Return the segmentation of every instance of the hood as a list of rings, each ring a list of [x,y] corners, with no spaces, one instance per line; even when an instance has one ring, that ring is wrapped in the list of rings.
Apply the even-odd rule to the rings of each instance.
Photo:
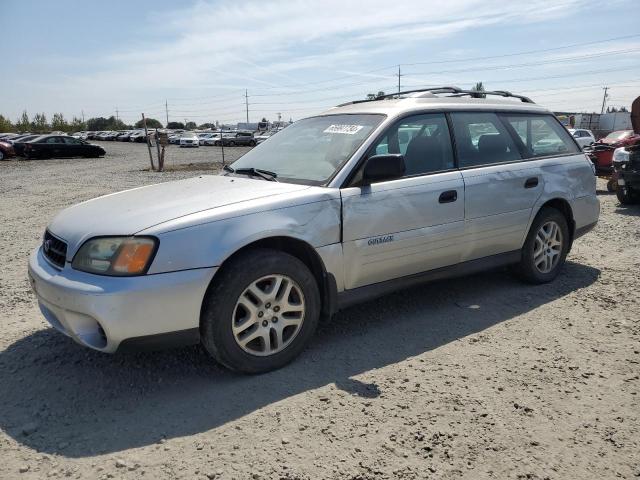
[[[152,226],[191,214],[234,204],[293,192],[310,188],[308,186],[264,181],[237,177],[215,176],[202,176],[193,178],[147,186],[108,195],[87,201],[65,209],[53,219],[48,228],[52,233],[68,242],[70,249],[74,250],[87,239],[95,236],[116,235],[132,235]]]

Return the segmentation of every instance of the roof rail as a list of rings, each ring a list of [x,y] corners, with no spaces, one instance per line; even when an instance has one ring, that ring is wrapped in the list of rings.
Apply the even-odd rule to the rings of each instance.
[[[448,93],[452,94],[451,97],[456,97],[469,96],[478,98],[482,98],[486,95],[494,95],[504,97],[511,97],[520,99],[523,103],[535,103],[528,97],[511,93],[503,90],[489,91],[482,91],[466,90],[453,86],[444,86],[440,87],[424,88],[393,93],[377,96],[372,99],[355,100],[338,105],[339,107],[348,105],[361,103],[402,96],[414,93],[429,92],[435,94],[443,94]],[[479,97],[481,94],[483,97]]]

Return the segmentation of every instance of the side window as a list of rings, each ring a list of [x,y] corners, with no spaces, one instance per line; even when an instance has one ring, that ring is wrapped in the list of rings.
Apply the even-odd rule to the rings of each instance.
[[[72,137],[61,137],[64,143],[68,145],[79,145],[80,143],[80,141]]]
[[[46,139],[46,143],[49,144],[58,144],[63,143],[60,141],[60,137],[50,137]]]
[[[385,135],[373,148],[371,155],[403,153],[406,169],[405,176],[417,175],[452,169],[454,165],[453,155],[449,131],[445,115],[438,113],[412,116],[401,120],[390,128]]]
[[[577,153],[578,150],[568,131],[558,123],[552,115],[546,115],[508,114],[503,116],[503,119],[518,133],[525,147],[525,157],[530,158]],[[578,129],[575,136],[580,137],[584,135],[584,131]]]
[[[496,114],[481,112],[474,113],[470,112],[451,113],[459,164],[459,168],[478,166],[520,160],[521,156],[511,136]],[[520,126],[520,131],[524,127]]]

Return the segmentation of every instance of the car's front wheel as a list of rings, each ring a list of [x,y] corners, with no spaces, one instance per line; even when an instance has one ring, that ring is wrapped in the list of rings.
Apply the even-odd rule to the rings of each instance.
[[[551,207],[545,207],[538,213],[532,224],[522,249],[520,262],[515,267],[516,273],[524,280],[530,283],[537,284],[547,283],[556,278],[565,262],[570,243],[570,234],[566,217],[558,210]]]
[[[320,298],[318,286],[313,275],[302,261],[284,252],[267,249],[256,249],[243,254],[223,267],[209,289],[204,302],[200,330],[203,345],[216,360],[230,369],[246,373],[262,373],[282,367],[300,354],[316,329],[320,311]]]

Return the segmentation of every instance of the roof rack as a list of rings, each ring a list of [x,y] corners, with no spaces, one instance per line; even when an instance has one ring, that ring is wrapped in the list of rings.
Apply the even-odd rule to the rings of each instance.
[[[511,93],[503,90],[489,91],[482,91],[466,90],[453,86],[445,86],[441,87],[437,87],[417,89],[376,96],[372,99],[355,100],[338,105],[339,107],[348,105],[368,102],[397,97],[410,94],[427,92],[433,94],[442,94],[446,93],[453,94],[449,97],[459,97],[468,96],[478,98],[482,98],[488,95],[494,95],[504,97],[511,97],[520,99],[523,103],[535,103],[528,97]]]

